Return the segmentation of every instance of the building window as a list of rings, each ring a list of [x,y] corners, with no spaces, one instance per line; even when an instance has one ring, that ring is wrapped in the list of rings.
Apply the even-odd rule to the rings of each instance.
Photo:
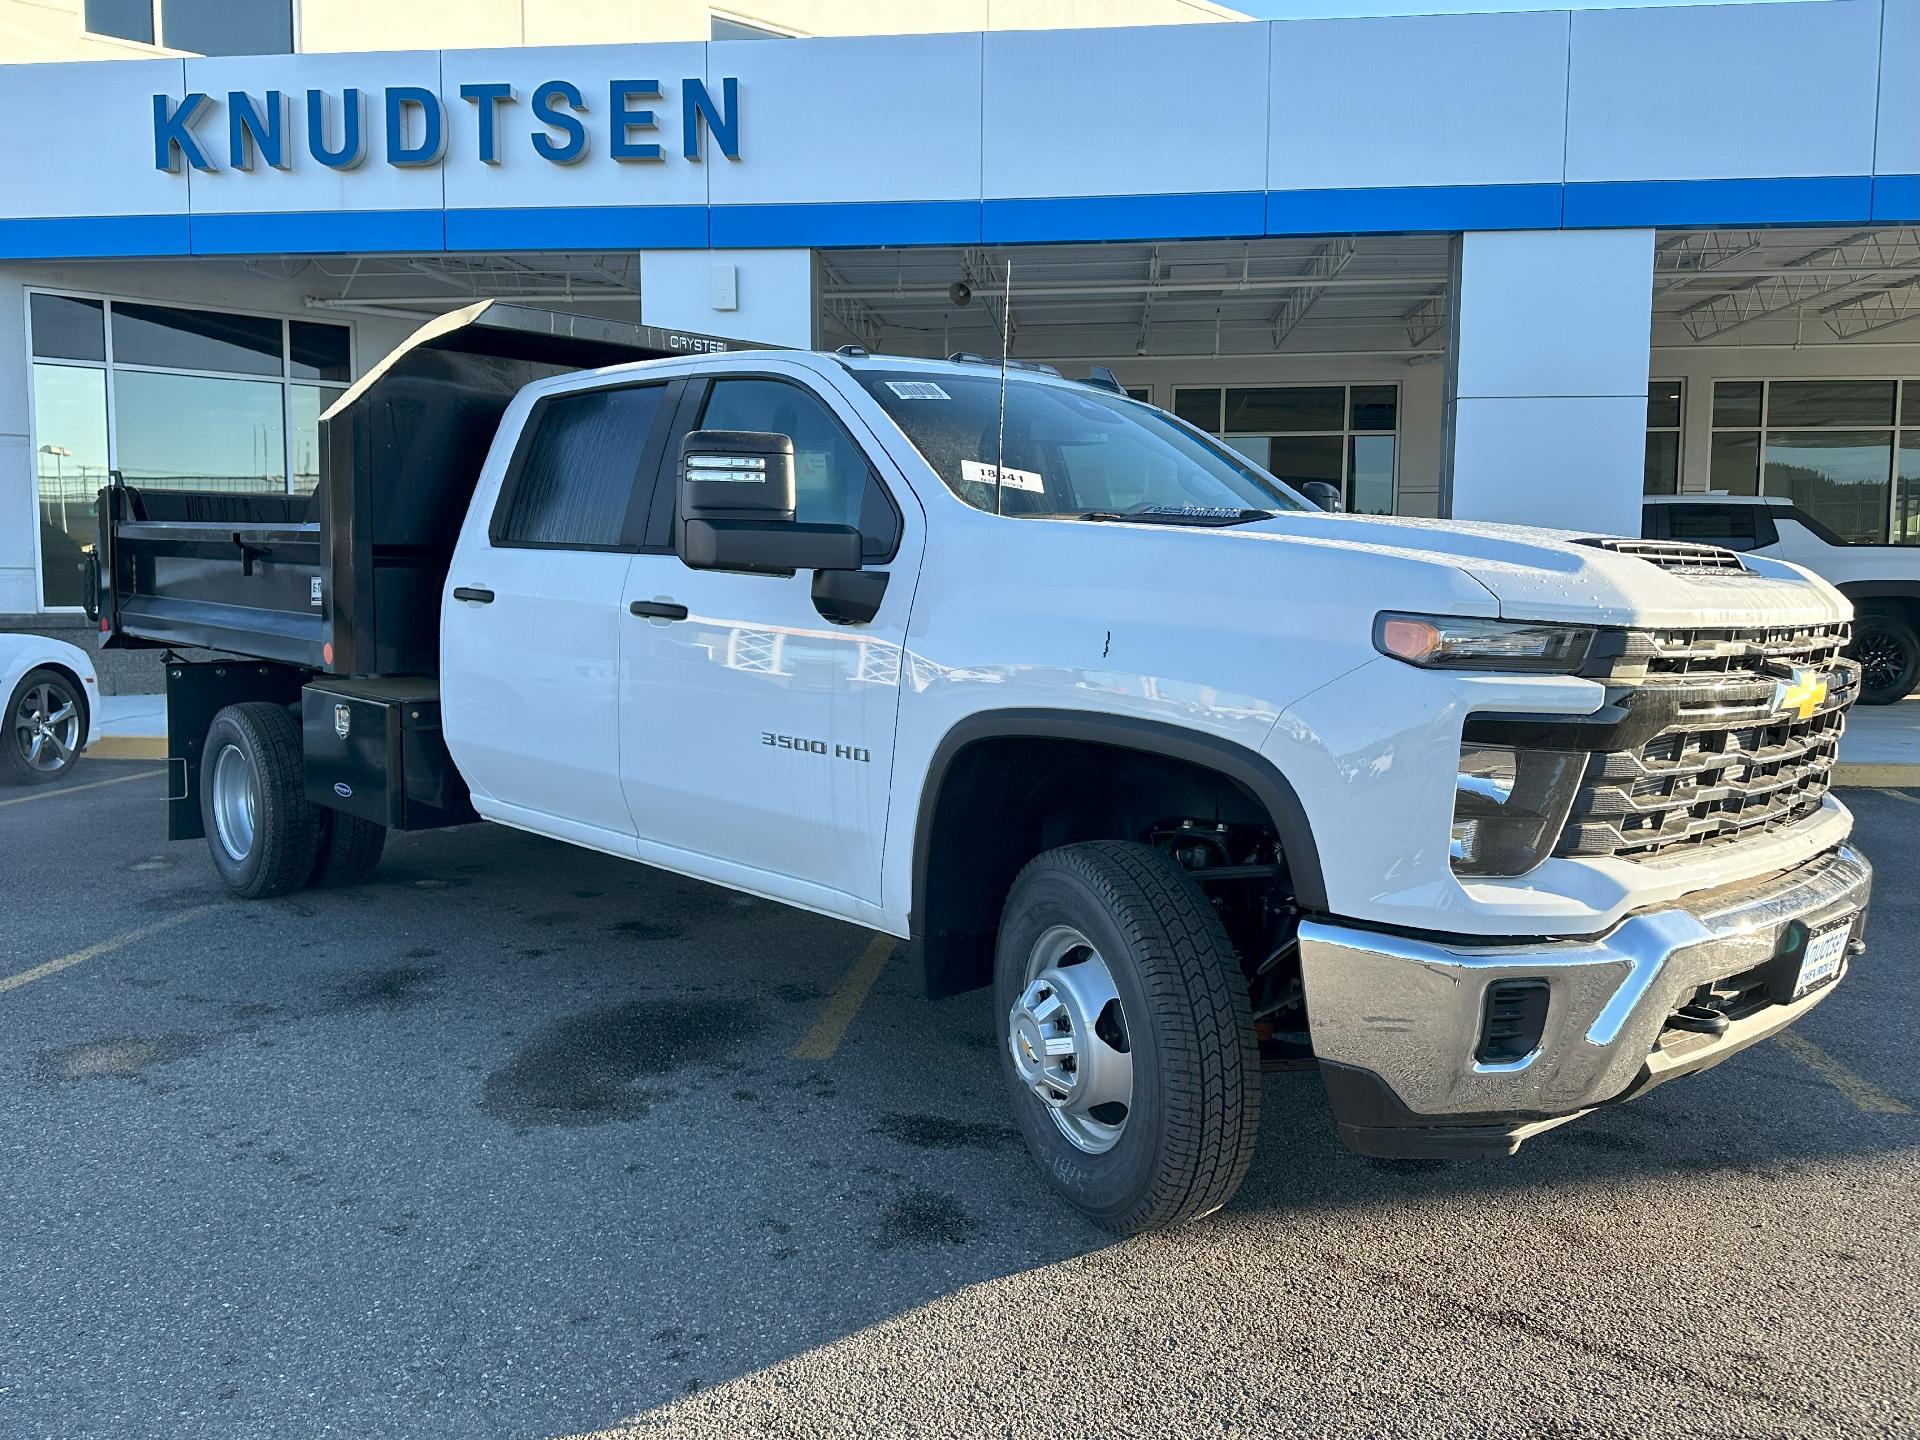
[[[1684,382],[1680,380],[1653,380],[1648,385],[1647,431],[1643,489],[1646,494],[1677,494],[1680,471]]]
[[[1397,385],[1233,387],[1175,387],[1173,410],[1178,417],[1215,436],[1265,470],[1295,488],[1309,481],[1324,481],[1339,487],[1349,510],[1361,513],[1392,514],[1397,458]]]
[[[1920,379],[1795,380],[1725,380],[1714,384],[1710,488],[1735,493],[1785,496],[1850,542],[1920,544]]]
[[[288,54],[294,51],[292,0],[85,0],[85,28],[92,33],[204,55]]]
[[[319,418],[352,378],[351,329],[341,325],[37,292],[29,294],[33,415],[43,604],[50,608],[77,607],[82,600],[81,548],[94,540],[94,497],[115,468],[133,488],[306,495],[319,479]]]

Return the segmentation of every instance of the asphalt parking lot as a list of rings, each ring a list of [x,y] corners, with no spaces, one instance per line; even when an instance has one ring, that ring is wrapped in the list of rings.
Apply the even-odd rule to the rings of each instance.
[[[1920,1423],[1920,1060],[1915,1054],[1920,796],[1849,791],[1879,877],[1868,954],[1790,1043],[1768,1042],[1708,1074],[1540,1139],[1508,1162],[1366,1162],[1337,1148],[1315,1075],[1270,1076],[1255,1172],[1231,1208],[1194,1229],[1114,1245],[1047,1193],[1004,1113],[985,999],[924,1003],[897,955],[860,991],[887,949],[866,932],[490,826],[396,839],[374,884],[250,905],[225,900],[199,843],[165,843],[157,766],[90,760],[58,791],[0,791],[0,1436],[425,1437],[636,1435],[1914,1435]]]

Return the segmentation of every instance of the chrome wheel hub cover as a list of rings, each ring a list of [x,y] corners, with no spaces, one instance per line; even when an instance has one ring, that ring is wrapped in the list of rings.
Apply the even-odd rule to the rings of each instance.
[[[224,851],[235,861],[243,861],[250,852],[254,840],[257,797],[253,774],[245,756],[235,745],[224,746],[216,757],[213,774],[211,805],[217,838]]]
[[[1018,1075],[1046,1108],[1062,1135],[1078,1148],[1097,1155],[1113,1147],[1123,1132],[1133,1101],[1131,1049],[1123,1009],[1107,963],[1081,932],[1069,926],[1054,926],[1038,938],[1029,957],[1026,986],[1008,1016],[1008,1047]]]

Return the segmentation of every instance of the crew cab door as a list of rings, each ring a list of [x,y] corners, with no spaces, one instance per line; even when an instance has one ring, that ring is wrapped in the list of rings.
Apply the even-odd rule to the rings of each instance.
[[[628,616],[622,644],[622,779],[643,858],[831,912],[858,915],[845,899],[878,904],[905,631],[920,557],[919,511],[898,477],[881,475],[861,420],[841,411],[810,376],[771,362],[763,375],[730,370],[690,382],[666,454],[658,504],[667,535],[672,534],[679,437],[693,429],[776,432],[793,438],[798,520],[859,525],[865,568],[889,577],[877,614],[864,624],[834,624],[823,616],[812,595],[813,571],[783,576],[691,569],[674,554],[639,554],[627,576],[626,601],[649,613]]]
[[[571,389],[536,400],[491,506],[478,494],[451,564],[442,620],[442,711],[446,739],[482,815],[618,853],[634,853],[633,827],[620,786],[619,664],[628,622],[622,598],[629,565],[644,542],[664,445],[680,387],[672,382]]]

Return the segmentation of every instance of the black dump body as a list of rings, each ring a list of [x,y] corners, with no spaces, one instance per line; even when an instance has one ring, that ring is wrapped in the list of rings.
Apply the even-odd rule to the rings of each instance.
[[[521,387],[560,372],[737,347],[715,337],[484,302],[427,323],[343,396],[320,420],[320,483],[311,497],[136,490],[117,481],[99,494],[95,597],[104,646],[207,650],[228,658],[168,660],[168,834],[178,840],[204,834],[201,778],[208,727],[222,708],[251,702],[284,706],[301,716],[301,780],[312,804],[396,829],[427,829],[474,819],[467,791],[441,736],[438,692],[440,597],[457,537],[502,416]]]
[[[321,418],[320,483],[311,497],[144,491],[116,483],[99,493],[98,616],[106,647],[192,647],[277,662],[335,676],[438,676],[439,596],[462,521],[504,410],[524,385],[562,372],[646,359],[738,348],[737,341],[486,301],[428,322]]]

